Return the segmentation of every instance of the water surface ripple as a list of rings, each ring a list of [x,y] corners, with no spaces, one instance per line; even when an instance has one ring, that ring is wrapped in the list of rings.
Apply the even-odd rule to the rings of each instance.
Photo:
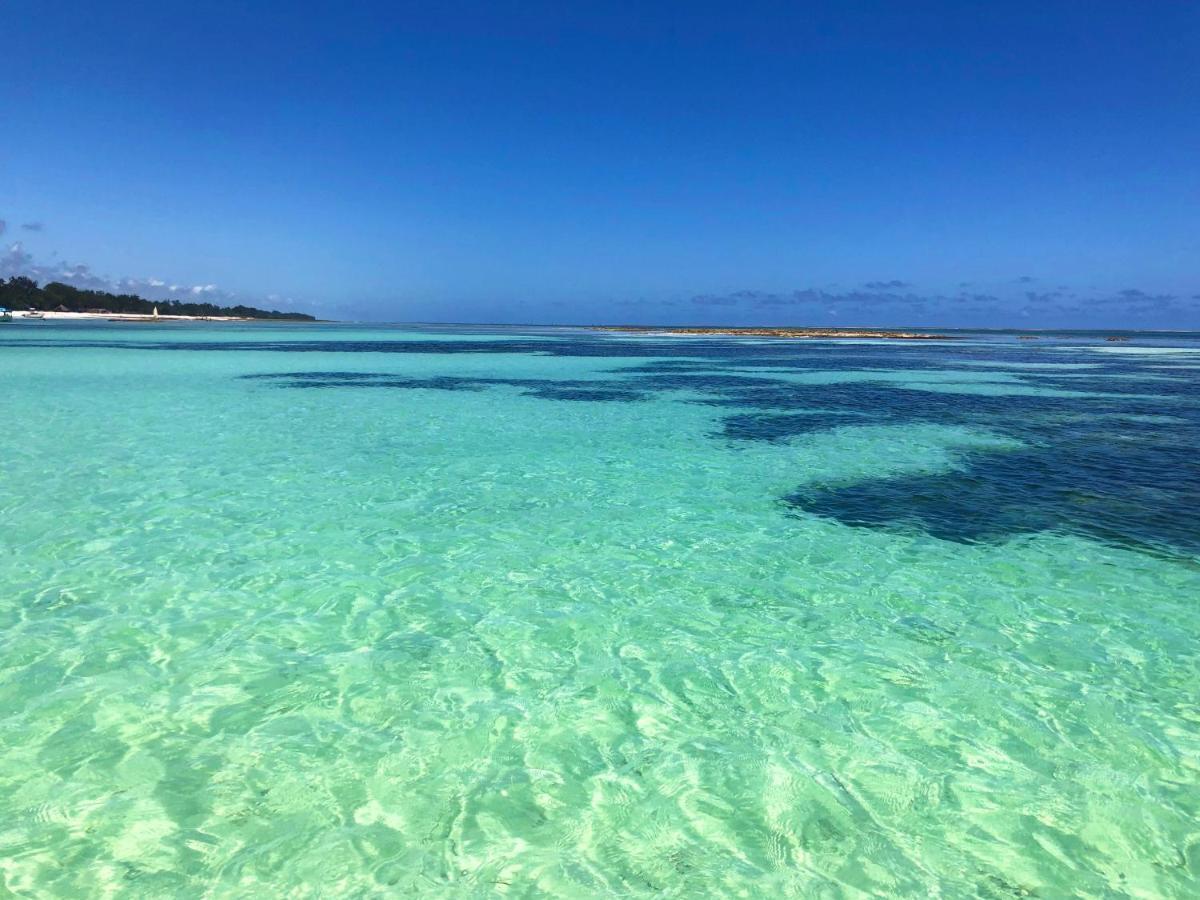
[[[0,885],[25,896],[749,896],[1192,897],[1200,895],[1200,344],[1195,335],[1141,336],[1117,345],[1086,334],[1023,343],[1007,335],[966,335],[953,343],[794,342],[601,334],[559,329],[248,325],[111,326],[45,323],[0,328]]]

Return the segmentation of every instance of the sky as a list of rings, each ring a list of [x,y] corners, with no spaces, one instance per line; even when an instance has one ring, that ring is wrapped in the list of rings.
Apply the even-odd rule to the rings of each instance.
[[[40,2],[4,4],[0,94],[0,278],[17,274],[160,297],[197,297],[312,312],[324,317],[390,321],[1200,328],[1200,3],[1093,0],[779,3],[401,2]]]

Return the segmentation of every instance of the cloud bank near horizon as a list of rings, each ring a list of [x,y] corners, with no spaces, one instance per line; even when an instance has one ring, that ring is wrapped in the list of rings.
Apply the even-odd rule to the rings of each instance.
[[[1129,288],[1112,291],[1077,292],[1064,285],[1048,291],[1023,290],[1015,295],[1001,290],[990,292],[967,290],[965,286],[954,292],[918,292],[910,282],[898,280],[867,282],[862,289],[805,288],[784,292],[749,290],[693,295],[685,301],[663,304],[690,315],[722,315],[756,319],[788,317],[845,322],[851,319],[865,323],[880,321],[943,324],[990,318],[1006,318],[1012,327],[1036,327],[1047,322],[1053,327],[1112,325],[1120,327],[1119,319],[1134,327],[1152,321],[1160,326],[1170,318],[1179,327],[1200,325],[1200,295],[1187,296]],[[1025,288],[1036,280],[1024,275],[1013,283]]]
[[[902,278],[872,279],[855,288],[809,287],[785,291],[748,289],[680,295],[669,299],[612,299],[601,308],[576,309],[578,321],[601,322],[632,316],[631,324],[824,324],[969,326],[984,327],[1143,327],[1200,328],[1200,293],[1166,293],[1133,288],[1079,292],[1064,284],[1040,290],[1036,276],[1022,275],[989,285],[963,280],[950,291],[924,290]],[[276,294],[249,297],[211,283],[189,284],[156,277],[113,277],[98,273],[88,264],[63,261],[41,262],[18,240],[0,247],[0,279],[23,275],[44,284],[55,280],[78,288],[137,295],[153,301],[177,300],[209,302],[220,305],[246,304],[288,310],[313,307]],[[488,305],[491,321],[530,321],[526,302],[510,307]],[[32,221],[19,225],[25,232],[44,232],[44,222]],[[381,319],[388,309],[361,309],[365,319]],[[546,305],[560,311],[572,305],[561,300]],[[8,231],[8,221],[0,218],[0,237]],[[397,298],[393,310],[408,306]],[[547,308],[546,322],[558,314]]]
[[[210,302],[225,305],[243,302],[236,293],[224,290],[213,284],[190,285],[171,282],[157,278],[138,278],[132,277],[112,278],[98,274],[87,264],[65,262],[39,264],[21,241],[10,244],[0,255],[0,278],[29,277],[40,283],[59,282],[81,289],[104,291],[119,294],[135,294],[150,300],[164,300],[173,299]]]
[[[268,305],[278,309],[291,310],[296,308],[294,301],[276,294],[250,297],[222,288],[214,283],[188,284],[155,277],[112,277],[95,272],[90,265],[65,261],[39,262],[21,241],[15,241],[0,250],[0,279],[28,277],[42,284],[59,282],[81,289],[103,291],[116,294],[133,294],[152,301],[178,300],[188,302],[204,302],[225,306],[244,304],[255,306]],[[21,225],[25,231],[42,232],[46,228],[43,222],[28,222]],[[0,218],[0,237],[7,231],[7,222]]]

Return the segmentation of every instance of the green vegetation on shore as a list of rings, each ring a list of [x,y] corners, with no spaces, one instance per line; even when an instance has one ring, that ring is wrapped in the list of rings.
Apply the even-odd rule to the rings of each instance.
[[[172,300],[152,301],[130,294],[115,294],[103,291],[81,289],[59,282],[51,282],[39,287],[37,282],[25,276],[15,276],[5,281],[0,278],[0,307],[52,311],[61,309],[71,312],[90,312],[127,313],[152,315],[156,307],[161,315],[197,316],[221,316],[247,318],[315,321],[315,317],[307,314],[260,309],[242,305],[224,307],[209,303]]]

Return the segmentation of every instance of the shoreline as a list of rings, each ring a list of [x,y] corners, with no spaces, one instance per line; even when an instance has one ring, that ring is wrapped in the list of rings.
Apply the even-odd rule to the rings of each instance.
[[[25,320],[31,322],[55,320],[62,321],[101,321],[147,323],[195,322],[283,322],[311,324],[308,320],[226,316],[152,315],[136,313],[102,313],[80,312],[43,311],[38,316],[31,316],[28,311],[10,310],[13,322]]]

